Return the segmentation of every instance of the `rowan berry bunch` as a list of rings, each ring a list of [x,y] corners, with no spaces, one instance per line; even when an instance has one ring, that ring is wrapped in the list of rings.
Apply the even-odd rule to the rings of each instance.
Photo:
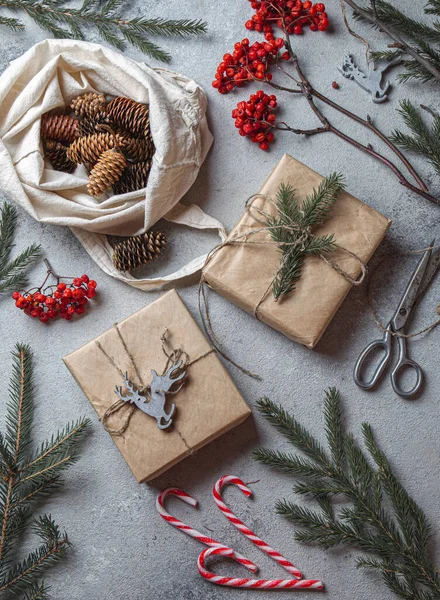
[[[45,323],[58,317],[70,321],[74,316],[83,314],[88,301],[96,295],[96,289],[97,285],[96,281],[92,280],[85,274],[80,277],[73,278],[61,277],[55,274],[49,264],[47,275],[41,286],[22,293],[16,291],[11,295],[15,302],[15,306],[33,318],[38,318],[41,322]],[[47,281],[52,275],[57,281],[56,285],[51,285],[44,287]],[[66,283],[60,279],[72,279],[71,283]]]
[[[274,39],[261,43],[257,41],[250,45],[249,39],[245,38],[241,42],[237,42],[234,46],[234,50],[232,54],[225,54],[222,61],[217,68],[215,79],[212,84],[220,93],[225,94],[231,91],[236,87],[241,87],[248,82],[254,80],[263,81],[261,80],[269,81],[273,78],[269,70],[271,62],[277,59],[279,50],[284,46],[284,40],[280,38]]]
[[[275,95],[267,95],[261,89],[254,94],[251,95],[248,101],[242,101],[238,103],[236,108],[232,112],[232,116],[235,120],[235,125],[240,135],[245,137],[249,137],[254,143],[258,143],[261,150],[268,150],[269,146],[274,140],[274,134],[270,130],[274,125],[276,117],[273,111],[277,106],[277,100]]]
[[[245,25],[248,30],[254,30],[264,33],[267,40],[273,39],[273,24],[289,34],[299,35],[303,33],[303,28],[307,26],[313,31],[324,31],[330,26],[324,3],[313,3],[308,0],[304,1],[300,0],[249,0],[255,12],[251,19],[247,21]]]

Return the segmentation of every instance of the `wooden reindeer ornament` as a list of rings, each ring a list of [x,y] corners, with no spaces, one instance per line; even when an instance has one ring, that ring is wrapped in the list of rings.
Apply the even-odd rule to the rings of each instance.
[[[172,424],[172,417],[175,411],[175,404],[173,403],[169,411],[165,411],[166,397],[167,394],[175,394],[181,389],[187,372],[184,370],[176,376],[172,377],[173,372],[181,370],[183,363],[182,359],[178,362],[173,364],[163,375],[158,375],[155,370],[151,370],[152,376],[152,380],[149,388],[139,390],[128,377],[127,373],[124,374],[124,386],[116,386],[115,393],[122,401],[134,404],[145,413],[157,420],[157,426],[161,429],[166,429]],[[123,387],[129,392],[125,396],[123,393]],[[175,384],[179,384],[174,388]]]

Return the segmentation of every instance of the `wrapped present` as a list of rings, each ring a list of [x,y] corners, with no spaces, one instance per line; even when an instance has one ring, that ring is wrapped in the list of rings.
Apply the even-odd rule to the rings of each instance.
[[[293,340],[311,349],[316,345],[357,278],[381,242],[391,223],[389,219],[346,192],[342,193],[321,225],[312,231],[315,236],[333,234],[337,247],[328,260],[321,260],[320,256],[306,256],[300,279],[296,283],[294,291],[277,302],[271,293],[267,293],[280,266],[280,248],[271,240],[270,233],[264,226],[259,215],[277,215],[273,200],[276,196],[281,184],[291,184],[295,190],[299,204],[319,186],[323,179],[320,175],[290,156],[284,155],[251,203],[252,210],[247,210],[222,246],[213,253],[205,266],[202,279],[211,288],[235,304]]]
[[[166,293],[157,300],[64,358],[64,362],[94,408],[139,483],[153,479],[186,457],[239,424],[250,415],[250,410],[214,351],[202,333],[175,290]]]

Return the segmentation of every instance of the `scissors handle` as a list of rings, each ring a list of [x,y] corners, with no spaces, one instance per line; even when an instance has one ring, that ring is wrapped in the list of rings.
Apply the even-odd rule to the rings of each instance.
[[[393,389],[400,397],[408,399],[413,397],[420,389],[423,382],[423,372],[419,364],[409,358],[407,354],[407,348],[406,339],[402,337],[398,337],[399,353],[398,361],[392,371],[390,376]],[[416,381],[413,387],[408,390],[404,390],[399,384],[399,379],[402,372],[405,368],[409,368],[415,372],[416,376]]]
[[[380,378],[390,359],[391,353],[391,347],[392,337],[390,331],[385,331],[383,338],[372,341],[371,343],[367,345],[360,355],[355,364],[353,376],[355,384],[363,389],[368,390],[374,387]],[[378,350],[384,350],[385,353],[372,375],[371,379],[367,380],[363,379],[362,374],[364,365],[367,359]]]

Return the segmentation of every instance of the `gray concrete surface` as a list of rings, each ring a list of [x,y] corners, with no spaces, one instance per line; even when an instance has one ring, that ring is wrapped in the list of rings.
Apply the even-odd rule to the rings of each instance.
[[[158,293],[147,294],[107,278],[88,257],[68,229],[39,225],[21,212],[17,249],[32,241],[41,241],[46,253],[60,271],[70,274],[90,273],[99,283],[99,295],[84,319],[45,327],[19,313],[8,298],[1,300],[0,382],[3,392],[0,417],[4,412],[10,368],[10,353],[16,341],[29,342],[35,352],[36,406],[35,441],[41,440],[69,420],[85,414],[93,420],[93,429],[83,449],[82,459],[66,474],[66,487],[42,506],[68,531],[74,548],[67,558],[47,575],[55,600],[193,600],[260,597],[260,593],[220,589],[209,585],[198,576],[195,561],[202,547],[160,520],[154,507],[157,491],[171,484],[182,487],[201,501],[198,513],[174,500],[169,508],[195,527],[233,546],[260,564],[263,577],[280,577],[285,573],[242,537],[215,508],[211,495],[212,484],[223,474],[232,473],[254,483],[254,500],[247,500],[231,488],[225,495],[239,515],[262,537],[302,568],[306,575],[325,580],[328,600],[385,600],[393,597],[375,573],[355,570],[355,552],[347,549],[324,552],[294,542],[292,525],[274,514],[275,499],[292,496],[292,479],[254,463],[249,452],[259,444],[288,449],[287,445],[254,410],[254,418],[169,471],[151,485],[138,485],[87,401],[60,360],[63,356],[158,297]],[[322,438],[323,389],[334,384],[343,392],[347,426],[359,433],[361,421],[369,421],[398,474],[433,524],[433,555],[438,557],[440,512],[439,505],[439,330],[410,343],[410,353],[427,372],[424,393],[416,402],[403,401],[393,393],[387,378],[373,394],[361,391],[352,383],[352,368],[359,351],[378,333],[365,306],[364,289],[352,290],[315,352],[307,351],[211,293],[211,307],[214,323],[228,352],[264,377],[259,383],[230,368],[231,374],[251,407],[259,396],[267,395],[296,413],[315,434]],[[386,169],[328,134],[308,140],[282,133],[269,153],[264,153],[237,136],[229,113],[238,99],[246,96],[249,90],[221,97],[210,86],[218,61],[247,32],[242,25],[251,12],[247,1],[165,0],[161,3],[138,0],[130,10],[133,15],[204,18],[209,24],[209,32],[203,39],[161,41],[173,54],[172,68],[189,75],[205,87],[209,97],[209,121],[216,140],[197,181],[183,201],[196,202],[231,229],[242,213],[244,199],[257,189],[285,151],[324,174],[337,170],[346,174],[349,191],[393,219],[393,226],[374,261],[389,252],[422,247],[440,232],[440,210],[402,188]],[[345,32],[336,0],[327,1],[332,27],[328,34],[307,34],[294,40],[305,69],[318,88],[360,114],[370,113],[386,132],[400,123],[395,108],[403,97],[438,106],[438,91],[429,85],[411,84],[394,87],[388,103],[374,106],[359,87],[341,77],[335,68],[348,50],[362,63],[363,47]],[[152,273],[165,273],[215,244],[214,237],[166,225],[171,238],[170,249],[153,267]],[[402,286],[414,260],[385,268],[386,282],[377,287],[376,301],[383,319],[387,317],[398,295],[390,283]],[[12,34],[2,29],[0,68],[46,35],[30,23],[26,34]],[[285,98],[280,113],[285,120],[300,127],[316,124],[303,99]],[[439,299],[438,279],[420,308],[415,325],[430,322]],[[197,320],[196,285],[179,290]],[[431,170],[417,158],[415,162],[425,177],[440,192]],[[345,131],[367,142],[368,136],[350,122],[344,122]],[[363,29],[376,48],[385,45],[380,34]],[[219,574],[243,573],[232,564],[217,565]],[[416,7],[408,0],[401,0],[400,6],[415,14]],[[31,277],[37,282],[44,271],[41,265],[34,268]],[[342,85],[339,91],[330,88],[335,78]],[[141,59],[140,54],[130,49],[128,55]]]

